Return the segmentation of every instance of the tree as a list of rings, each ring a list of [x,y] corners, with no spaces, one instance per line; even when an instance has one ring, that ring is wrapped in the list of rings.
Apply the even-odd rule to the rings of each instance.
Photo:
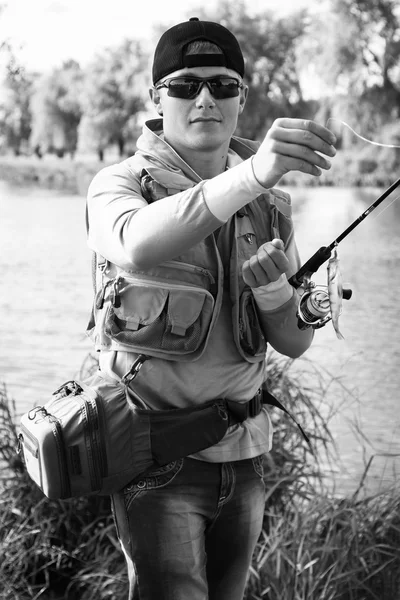
[[[310,28],[310,34],[303,46],[303,60],[314,65],[314,76],[319,78],[325,86],[325,98],[322,103],[322,111],[325,116],[335,116],[345,120],[349,120],[366,135],[372,136],[386,124],[399,117],[400,111],[400,6],[393,0],[331,0],[330,5],[315,18]]]
[[[145,83],[145,76],[148,66],[148,57],[139,42],[126,39],[119,47],[106,49],[102,54],[98,55],[86,71],[83,98],[83,116],[79,131],[79,148],[83,151],[91,150],[97,152],[100,160],[103,160],[105,149],[111,144],[118,144],[120,156],[124,154],[127,142],[133,144],[137,136],[137,119],[140,113],[144,109],[147,90]]]
[[[31,121],[30,98],[33,83],[35,78],[34,74],[27,73],[23,68],[17,66],[11,54],[7,67],[7,73],[4,82],[4,98],[0,106],[0,144],[13,151],[16,156],[20,154],[24,145],[27,146],[31,132]]]
[[[21,152],[24,145],[27,146],[31,130],[30,95],[35,75],[27,72],[18,62],[9,39],[4,38],[0,40],[0,53],[5,68],[4,77],[2,84],[3,90],[3,95],[0,107],[0,146],[10,149],[18,156]],[[6,8],[5,3],[0,3],[0,18],[2,13]]]
[[[37,82],[32,98],[32,125],[31,146],[40,149],[45,152],[54,152],[61,157],[68,151],[73,157],[77,147],[77,130],[82,115],[81,106],[81,93],[83,73],[79,65],[76,61],[71,60],[66,62],[59,68],[53,70],[50,75],[44,75]]]

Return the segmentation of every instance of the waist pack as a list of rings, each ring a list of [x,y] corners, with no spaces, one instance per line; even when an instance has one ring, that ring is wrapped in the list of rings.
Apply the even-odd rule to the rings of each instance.
[[[265,404],[276,406],[293,418],[281,403],[265,389],[260,390],[250,402],[240,403],[222,399],[210,401],[198,407],[181,409],[151,410],[138,406],[127,392],[127,385],[134,379],[147,356],[140,355],[120,383],[98,371],[84,382],[68,381],[55,391],[48,402],[29,411],[21,417],[19,437],[19,450],[23,455],[28,474],[49,499],[64,499],[94,494],[107,495],[117,492],[145,471],[195,453],[218,443],[224,436],[231,425],[242,422],[247,418],[257,416]],[[297,424],[305,440],[310,441],[301,427]]]
[[[85,382],[69,381],[56,390],[50,400],[42,406],[37,406],[22,416],[19,434],[19,448],[23,455],[28,473],[48,498],[59,499],[95,494],[108,495],[121,489],[137,476],[152,467],[164,465],[172,461],[204,449],[220,441],[231,424],[244,418],[230,418],[227,402],[223,400],[211,401],[197,408],[161,410],[154,411],[138,407],[127,394],[125,385],[105,376],[99,371]]]

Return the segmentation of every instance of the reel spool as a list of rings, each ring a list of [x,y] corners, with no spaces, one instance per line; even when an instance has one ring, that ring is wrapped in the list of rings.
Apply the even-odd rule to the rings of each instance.
[[[305,292],[301,298],[298,309],[299,328],[304,329],[308,327],[319,328],[323,326],[331,319],[330,312],[330,305],[328,291],[322,285]]]
[[[327,286],[317,286],[312,282],[310,282],[307,289],[301,297],[297,313],[298,321],[298,326],[301,330],[310,327],[317,329],[322,327],[332,319],[331,314],[328,290]],[[353,291],[349,289],[343,289],[343,299],[350,299]]]

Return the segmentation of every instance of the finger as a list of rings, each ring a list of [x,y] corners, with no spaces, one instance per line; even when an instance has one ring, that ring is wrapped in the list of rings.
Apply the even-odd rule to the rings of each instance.
[[[261,284],[258,283],[256,278],[253,272],[250,267],[250,262],[248,259],[243,265],[242,270],[242,274],[244,282],[249,286],[253,288],[253,287],[257,287]]]
[[[303,119],[281,118],[274,121],[279,126],[286,129],[298,129],[311,132],[312,133],[319,137],[324,141],[329,144],[335,144],[337,141],[336,137],[332,131],[325,127],[311,120]]]
[[[336,148],[332,145],[326,142],[318,136],[308,130],[294,129],[286,129],[280,128],[271,132],[271,138],[279,141],[302,146],[306,146],[316,151],[331,157],[336,156]]]
[[[280,155],[282,161],[281,166],[282,170],[282,174],[286,172],[293,171],[298,171],[315,176],[320,176],[322,173],[321,169],[315,165],[308,162],[308,161],[288,156]]]
[[[281,275],[289,270],[290,266],[288,258],[282,250],[271,243],[267,243],[259,248],[258,253],[259,262],[266,272],[272,281],[278,279]]]
[[[331,162],[316,152],[312,150],[307,146],[291,143],[287,143],[275,141],[272,147],[273,152],[285,156],[297,158],[301,160],[304,160],[311,164],[327,170],[331,168]]]
[[[274,264],[270,261],[269,257],[263,257],[262,262],[258,253],[251,257],[249,261],[249,267],[256,281],[258,286],[266,285],[272,281],[276,280],[280,275],[277,270]]]
[[[261,248],[258,253],[250,258],[248,266],[258,286],[265,285],[277,280],[281,275],[282,273],[271,258],[268,253]]]
[[[275,238],[270,242],[268,242],[277,248],[283,251],[284,251],[284,242],[279,238]]]

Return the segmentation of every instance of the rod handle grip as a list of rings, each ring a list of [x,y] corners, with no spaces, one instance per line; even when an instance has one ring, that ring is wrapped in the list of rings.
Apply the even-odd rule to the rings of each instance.
[[[306,261],[296,274],[289,278],[289,283],[295,288],[300,287],[306,274],[311,274],[315,273],[318,269],[324,262],[330,258],[331,254],[331,249],[325,246],[320,248],[311,258]]]

